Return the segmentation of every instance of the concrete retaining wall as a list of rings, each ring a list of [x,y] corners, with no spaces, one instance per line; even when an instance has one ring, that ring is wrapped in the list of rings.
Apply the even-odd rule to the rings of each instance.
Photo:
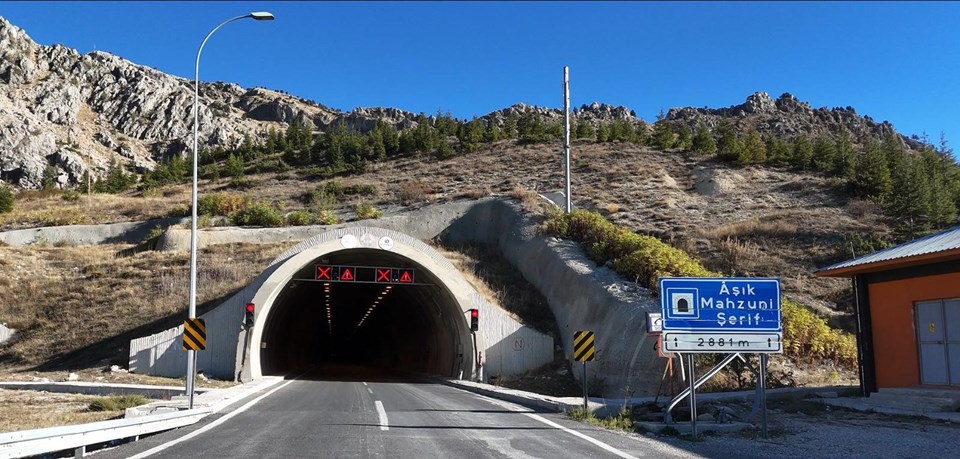
[[[475,242],[498,247],[503,254],[547,299],[558,323],[565,355],[572,361],[572,336],[576,330],[592,330],[596,336],[597,361],[588,365],[588,382],[605,396],[622,398],[653,395],[657,392],[664,362],[655,351],[656,338],[645,333],[647,312],[660,312],[659,304],[647,290],[631,282],[625,282],[609,268],[596,266],[575,243],[538,235],[536,225],[525,217],[516,205],[502,201],[487,201],[478,204],[449,227],[441,236],[447,242]],[[580,380],[579,362],[575,364],[574,376]]]
[[[4,324],[0,324],[0,344],[10,339],[14,334],[14,330],[9,328]]]
[[[157,226],[166,227],[190,221],[180,217],[149,220],[145,221],[97,225],[76,225],[34,228],[0,232],[0,241],[12,246],[23,246],[41,244],[87,245],[108,244],[135,244],[143,241],[152,229]]]

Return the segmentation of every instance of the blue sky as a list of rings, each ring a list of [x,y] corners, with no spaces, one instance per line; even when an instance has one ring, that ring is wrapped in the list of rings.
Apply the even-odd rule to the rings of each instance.
[[[192,79],[195,53],[204,35],[223,19],[253,11],[271,11],[278,17],[274,22],[239,21],[218,31],[204,49],[200,72],[203,81],[221,80],[281,90],[346,111],[359,106],[386,106],[431,114],[441,110],[466,119],[520,102],[560,108],[563,65],[570,66],[572,103],[576,106],[595,101],[627,106],[652,121],[660,110],[683,106],[720,107],[738,104],[754,91],[766,91],[774,98],[787,91],[816,107],[853,106],[860,114],[891,122],[904,135],[927,133],[934,142],[943,131],[953,146],[960,144],[960,2],[715,2],[233,2],[215,2],[0,2],[0,15],[24,29],[35,41],[46,45],[60,43],[83,52],[102,50],[169,73]]]

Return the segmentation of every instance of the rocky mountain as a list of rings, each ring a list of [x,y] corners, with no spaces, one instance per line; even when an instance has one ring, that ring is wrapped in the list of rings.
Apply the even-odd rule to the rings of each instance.
[[[140,170],[151,169],[166,156],[187,153],[192,140],[193,82],[99,51],[84,54],[60,45],[46,46],[35,43],[25,32],[0,16],[0,180],[25,189],[40,187],[46,173],[62,188],[80,182],[87,173],[100,178],[115,160]],[[341,124],[354,131],[367,132],[379,119],[401,130],[415,127],[422,115],[393,108],[358,108],[348,113],[279,91],[260,88],[245,89],[234,84],[217,82],[200,84],[199,137],[202,146],[219,145],[229,148],[237,146],[246,135],[262,140],[271,128],[283,131],[295,118],[321,132]],[[814,109],[787,93],[774,101],[765,92],[751,95],[744,104],[722,109],[686,108],[671,109],[666,118],[676,124],[716,126],[722,117],[731,118],[739,130],[752,128],[764,133],[790,137],[799,134],[818,135],[848,130],[857,138],[864,135],[880,136],[893,130],[893,126],[857,115],[852,108]],[[594,123],[616,120],[640,121],[628,107],[594,103],[573,109],[572,119]],[[533,111],[546,120],[559,121],[564,116],[560,109],[531,106],[521,103],[487,114],[481,119],[502,123],[507,117]]]
[[[705,126],[711,129],[717,126],[722,118],[726,118],[732,121],[736,130],[742,132],[748,129],[754,129],[762,135],[770,135],[782,138],[791,138],[802,135],[812,138],[838,135],[845,130],[855,140],[869,137],[880,138],[890,133],[899,135],[888,121],[877,122],[868,116],[861,116],[851,107],[829,109],[825,107],[814,109],[807,103],[799,100],[791,94],[785,93],[775,100],[765,92],[758,92],[749,96],[743,104],[718,109],[685,107],[670,109],[665,118],[675,124],[684,124],[688,126]],[[921,147],[920,141],[900,136],[905,145],[913,149]]]
[[[24,188],[39,187],[47,167],[52,166],[60,187],[79,182],[88,171],[95,177],[106,171],[112,160],[119,159],[140,169],[150,169],[165,155],[184,153],[191,140],[192,129],[193,81],[169,75],[104,52],[82,54],[60,45],[44,46],[37,44],[22,30],[0,17],[0,179]],[[271,126],[282,130],[295,117],[319,130],[341,123],[353,129],[367,130],[379,119],[403,128],[414,125],[414,114],[393,109],[360,109],[346,113],[286,94],[261,88],[245,89],[233,84],[203,82],[200,86],[199,135],[201,144],[235,146],[247,135],[264,136]]]

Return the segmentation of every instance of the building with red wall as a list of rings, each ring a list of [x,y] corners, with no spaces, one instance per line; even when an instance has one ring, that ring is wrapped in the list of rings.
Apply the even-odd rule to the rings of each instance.
[[[850,277],[853,283],[857,324],[857,341],[861,388],[865,396],[882,388],[920,387],[960,387],[960,225],[947,230],[896,246],[820,269],[815,275],[822,277]]]

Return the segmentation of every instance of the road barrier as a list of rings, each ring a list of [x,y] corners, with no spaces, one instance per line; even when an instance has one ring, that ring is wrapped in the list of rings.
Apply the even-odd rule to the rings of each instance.
[[[138,440],[140,436],[173,429],[193,424],[214,411],[210,407],[125,419],[110,420],[78,425],[47,428],[12,432],[0,434],[0,459],[25,457],[67,450],[75,450],[75,457],[81,457],[85,454],[87,446],[125,439]]]

